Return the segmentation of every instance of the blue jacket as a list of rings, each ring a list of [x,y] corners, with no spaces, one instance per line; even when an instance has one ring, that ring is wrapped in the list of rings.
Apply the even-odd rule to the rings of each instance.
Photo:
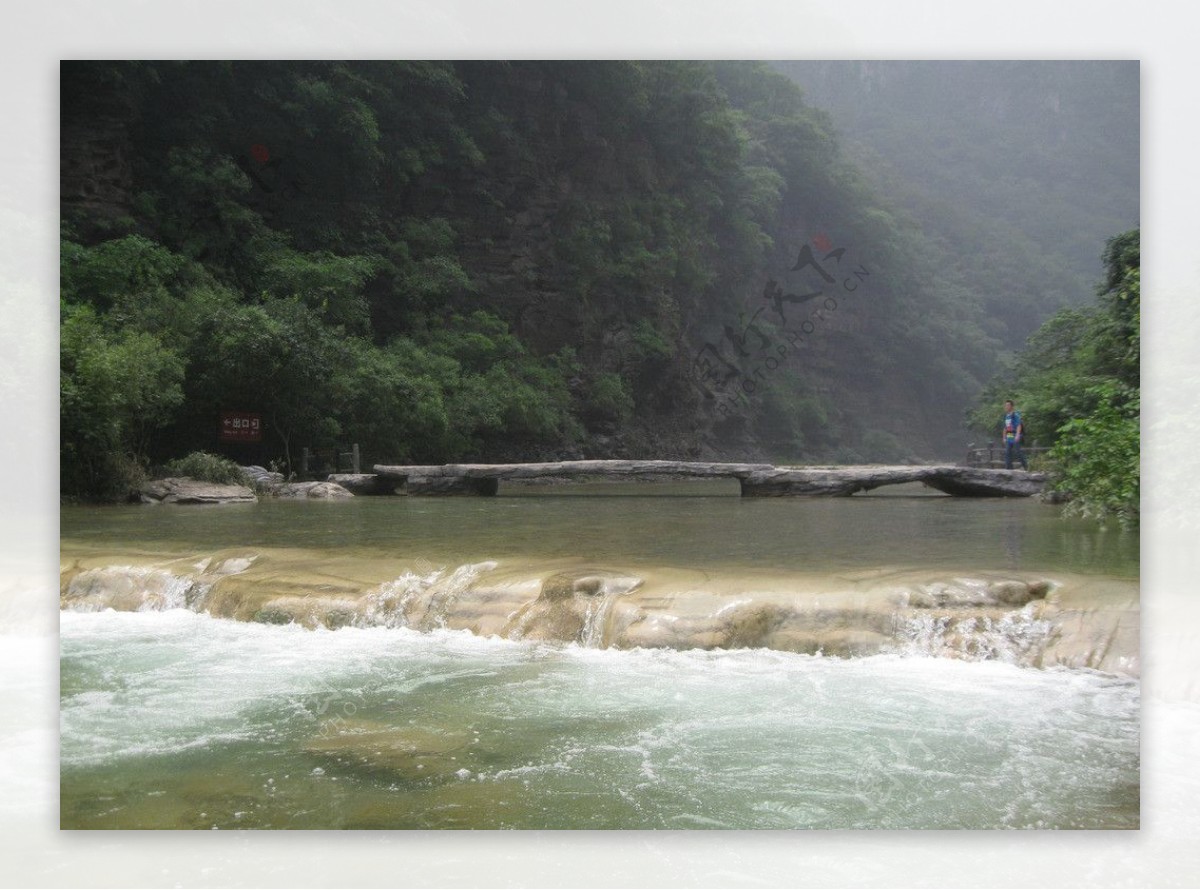
[[[1018,437],[1018,430],[1020,430],[1023,438],[1023,430],[1021,430],[1022,421],[1019,412],[1015,411],[1004,415],[1002,422],[1004,432],[1003,437],[1006,441],[1016,441]]]

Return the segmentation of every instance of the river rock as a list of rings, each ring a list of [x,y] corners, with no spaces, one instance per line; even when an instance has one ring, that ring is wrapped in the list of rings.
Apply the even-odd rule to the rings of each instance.
[[[543,580],[538,598],[518,613],[508,634],[523,639],[576,642],[586,645],[605,646],[609,635],[608,623],[616,599],[637,589],[643,583],[641,578],[603,569],[580,569],[555,573]]]
[[[410,725],[391,725],[377,721],[334,716],[323,724],[319,732],[304,746],[307,753],[343,766],[374,772],[384,772],[409,781],[447,779],[461,769],[473,737],[466,729],[451,729]],[[334,701],[332,710],[336,713],[338,702]]]
[[[971,497],[1027,497],[1042,491],[1046,482],[1045,474],[1020,471],[982,469],[949,465],[903,466],[866,465],[838,467],[777,468],[752,473],[741,480],[743,496],[848,496],[888,485],[922,482],[927,486],[951,495]]]
[[[604,570],[571,570],[556,573],[546,578],[542,583],[540,599],[549,601],[565,599],[577,594],[588,596],[597,596],[628,593],[640,586],[642,579]]]
[[[273,491],[276,497],[294,499],[336,499],[353,497],[352,493],[339,484],[331,482],[299,482],[297,483],[286,483],[275,487]]]
[[[922,480],[927,486],[954,496],[981,497],[1027,497],[1040,493],[1045,487],[1047,480],[1046,474],[1021,470],[999,470],[952,466],[942,466]]]
[[[396,480],[388,480],[376,474],[347,474],[331,474],[325,478],[327,482],[339,485],[355,495],[386,495],[395,494]]]
[[[361,615],[361,600],[342,597],[318,596],[279,596],[265,603],[252,617],[255,622],[269,624],[284,624],[297,623],[309,628],[323,627],[333,630],[356,623]]]
[[[148,504],[210,504],[257,503],[257,497],[251,489],[243,485],[220,484],[200,481],[187,477],[173,477],[153,481],[143,485],[139,491],[140,502]]]
[[[595,567],[571,558],[547,564],[479,562],[453,568],[421,565],[418,571],[399,557],[364,568],[342,561],[329,571],[291,552],[225,551],[198,560],[195,555],[149,565],[136,553],[111,565],[111,551],[84,547],[80,557],[65,551],[60,576],[60,607],[71,610],[188,608],[231,619],[331,628],[349,625],[406,627],[415,630],[465,630],[480,636],[619,649],[642,648],[700,649],[755,648],[852,658],[886,651],[916,656],[999,660],[1030,667],[1068,666],[1136,676],[1139,669],[1139,596],[1136,580],[1064,573],[1049,578],[1025,572],[938,573],[902,568],[807,573],[738,571],[731,575],[673,567],[625,569]]]
[[[239,467],[243,472],[254,484],[267,486],[281,483],[285,480],[282,473],[270,471],[263,467],[256,465]]]
[[[109,566],[86,569],[71,573],[60,585],[60,608],[82,611],[98,611],[111,608],[118,611],[156,611],[185,607],[197,579],[152,566]]]
[[[1004,580],[998,581],[983,579],[960,578],[949,581],[942,581],[917,585],[902,592],[900,605],[921,609],[969,608],[998,606],[1011,607],[1023,606],[1035,599],[1045,599],[1054,586],[1044,578],[1033,581]]]
[[[817,597],[796,597],[777,592],[733,598],[727,604],[698,592],[688,598],[677,596],[661,604],[647,601],[644,606],[633,604],[616,617],[612,631],[613,644],[619,648],[764,648],[809,654],[848,656],[879,653],[893,630],[893,610],[886,599],[854,593],[830,594]]]

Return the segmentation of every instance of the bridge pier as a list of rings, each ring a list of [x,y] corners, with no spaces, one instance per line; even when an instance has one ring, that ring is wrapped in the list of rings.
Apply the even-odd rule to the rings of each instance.
[[[406,490],[409,495],[430,496],[494,496],[498,493],[499,479],[495,477],[480,478],[461,476],[414,476],[407,477]]]

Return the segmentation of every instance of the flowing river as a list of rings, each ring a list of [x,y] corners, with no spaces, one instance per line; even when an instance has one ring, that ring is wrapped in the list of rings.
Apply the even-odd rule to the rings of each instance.
[[[1029,500],[975,500],[929,495],[920,485],[837,499],[740,499],[734,482],[502,488],[497,498],[362,498],[330,503],[273,501],[217,507],[69,507],[62,509],[61,716],[61,826],[71,828],[1131,828],[1139,827],[1138,536],[1059,517],[1059,509]]]

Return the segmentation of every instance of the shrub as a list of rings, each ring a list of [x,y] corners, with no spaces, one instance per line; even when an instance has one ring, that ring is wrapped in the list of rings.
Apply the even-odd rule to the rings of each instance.
[[[1122,527],[1136,526],[1139,520],[1140,472],[1139,399],[1110,384],[1096,389],[1101,405],[1092,415],[1070,421],[1059,430],[1059,438],[1050,456],[1056,463],[1055,488],[1071,497],[1067,513],[1105,520],[1115,518]]]
[[[60,461],[61,485],[64,493],[91,498],[118,499],[129,493],[128,482],[136,478],[151,435],[170,420],[183,398],[181,387],[185,367],[179,356],[152,334],[132,330],[107,332],[92,307],[63,303],[60,336]]]
[[[220,484],[247,484],[248,479],[238,464],[231,460],[208,452],[196,451],[183,458],[168,462],[164,468],[172,476],[185,476],[196,480]]]
[[[585,418],[595,426],[616,426],[627,421],[632,415],[634,408],[634,401],[627,389],[624,381],[617,373],[605,372],[596,375],[587,386],[583,411]]]

